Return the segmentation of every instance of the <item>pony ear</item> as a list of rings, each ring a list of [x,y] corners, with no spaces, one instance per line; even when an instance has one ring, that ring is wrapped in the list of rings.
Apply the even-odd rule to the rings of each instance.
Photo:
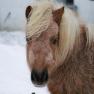
[[[57,10],[53,11],[53,18],[55,22],[56,22],[59,26],[61,21],[62,17],[62,16],[64,12],[64,7],[61,8]]]
[[[31,10],[32,12],[32,7],[30,6],[29,5],[26,9],[25,15],[27,19],[29,17]]]

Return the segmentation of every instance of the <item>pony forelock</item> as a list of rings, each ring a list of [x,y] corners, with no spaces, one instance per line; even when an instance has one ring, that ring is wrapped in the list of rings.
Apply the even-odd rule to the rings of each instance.
[[[29,18],[28,22],[27,23],[26,30],[27,28],[26,33],[26,37],[29,38],[35,36],[33,37],[37,37],[42,33],[40,32],[46,31],[49,25],[50,25],[50,21],[52,20],[52,7],[51,3],[47,2],[43,2],[42,4],[38,4],[37,6],[34,6],[30,17]]]

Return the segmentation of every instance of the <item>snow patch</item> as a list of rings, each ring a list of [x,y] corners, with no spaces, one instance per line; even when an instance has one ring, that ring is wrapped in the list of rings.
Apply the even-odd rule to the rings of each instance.
[[[43,87],[44,88],[40,88],[34,87],[35,86],[31,83],[30,78],[30,72],[27,65],[26,60],[26,52],[25,43],[25,39],[24,35],[26,35],[22,32],[8,32],[4,31],[6,32],[0,32],[0,94],[32,94],[32,92],[35,92],[37,94],[51,94],[48,91],[47,86]]]

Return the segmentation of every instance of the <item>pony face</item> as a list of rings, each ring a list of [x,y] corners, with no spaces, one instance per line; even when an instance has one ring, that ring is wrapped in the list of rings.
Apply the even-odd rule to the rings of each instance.
[[[53,9],[48,6],[44,6],[43,8],[43,6],[38,8],[35,8],[35,10],[31,10],[34,9],[30,6],[28,6],[26,10],[27,26],[27,56],[28,63],[31,73],[31,79],[33,83],[37,86],[41,86],[46,84],[50,76],[51,72],[53,69],[55,65],[58,62],[55,57],[55,52],[58,47],[59,43],[59,27],[62,16],[64,9],[64,7],[54,11]],[[43,19],[41,20],[37,20],[36,23],[36,24],[33,28],[33,24],[36,22],[32,23],[33,13],[37,14],[37,12],[39,16],[42,15],[39,19]],[[39,21],[43,21],[45,20],[44,24],[42,23],[43,26],[40,26],[41,22],[37,22]],[[49,18],[48,19],[46,18],[40,18],[45,16]],[[36,13],[37,9],[39,10],[38,13],[37,11]],[[49,13],[50,13],[50,14],[46,14],[46,12]],[[32,35],[31,31],[32,32],[34,33]],[[37,18],[37,16],[35,20],[39,18]],[[38,27],[39,24],[40,27]],[[44,9],[43,11],[41,10]],[[42,29],[40,28],[43,27]],[[38,9],[40,8],[40,10]],[[47,16],[45,15],[49,15]],[[46,25],[45,23],[46,21]],[[37,26],[37,30],[36,29]],[[33,29],[34,31],[32,31]],[[50,18],[49,16],[50,15]],[[35,27],[35,30],[34,29]]]
[[[34,84],[36,84],[40,85],[45,83],[46,82],[47,82],[49,75],[51,71],[50,68],[52,68],[53,65],[55,65],[56,60],[55,62],[54,52],[56,47],[57,47],[58,43],[58,28],[57,24],[53,22],[53,26],[50,27],[49,30],[46,31],[41,33],[41,35],[37,38],[33,39],[32,37],[32,41],[29,43],[27,43],[27,50],[28,60],[29,66],[31,70],[31,79]]]

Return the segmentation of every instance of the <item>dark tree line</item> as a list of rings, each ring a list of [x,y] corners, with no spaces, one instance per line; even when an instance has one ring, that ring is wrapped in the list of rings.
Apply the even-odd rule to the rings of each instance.
[[[66,0],[66,3],[69,4],[73,4],[74,2],[74,0]]]
[[[67,4],[74,4],[74,0],[57,0],[57,1],[66,3]]]

